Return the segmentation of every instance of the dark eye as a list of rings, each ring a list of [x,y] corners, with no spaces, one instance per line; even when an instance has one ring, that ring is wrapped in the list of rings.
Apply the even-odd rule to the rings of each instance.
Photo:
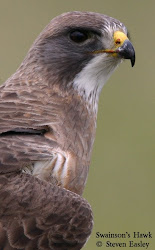
[[[75,42],[77,43],[81,43],[87,40],[88,38],[88,34],[86,32],[75,30],[77,31],[72,31],[70,34],[70,39]]]

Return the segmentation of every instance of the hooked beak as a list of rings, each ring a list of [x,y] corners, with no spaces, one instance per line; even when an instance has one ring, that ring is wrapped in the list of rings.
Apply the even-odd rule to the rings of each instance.
[[[92,52],[95,54],[102,53],[106,53],[110,54],[115,57],[118,57],[126,59],[130,59],[132,67],[134,66],[135,62],[135,52],[134,48],[132,44],[129,40],[125,33],[124,33],[120,31],[119,31],[114,32],[113,40],[114,38],[115,47],[114,49],[110,49],[98,50]]]
[[[132,44],[129,40],[125,40],[123,44],[121,45],[123,46],[118,47],[115,52],[116,53],[121,57],[125,59],[130,59],[132,67],[134,66],[135,62],[135,52],[134,48]]]

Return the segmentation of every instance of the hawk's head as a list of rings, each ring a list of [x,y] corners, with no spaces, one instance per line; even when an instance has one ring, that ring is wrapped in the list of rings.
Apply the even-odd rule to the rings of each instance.
[[[134,66],[135,60],[135,54],[134,49],[130,41],[129,41],[126,27],[120,21],[102,14],[87,12],[79,12],[75,11],[61,15],[53,19],[43,31],[37,39],[30,50],[26,59],[28,67],[29,62],[33,64],[33,70],[41,72],[48,83],[52,85],[59,84],[60,89],[64,90],[75,89],[89,104],[91,103],[96,109],[100,90],[115,69],[123,59],[130,59],[132,66]]]

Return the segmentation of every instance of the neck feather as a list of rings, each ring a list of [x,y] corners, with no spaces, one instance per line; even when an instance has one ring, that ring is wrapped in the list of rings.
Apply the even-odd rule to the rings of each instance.
[[[104,54],[100,54],[102,55],[97,56],[90,61],[82,70],[81,72],[77,74],[74,80],[73,85],[73,86],[78,92],[85,100],[88,104],[89,107],[94,110],[95,113],[97,113],[98,107],[98,102],[100,93],[104,85],[107,81],[116,68],[120,61],[116,60],[114,61],[112,57],[108,57]]]

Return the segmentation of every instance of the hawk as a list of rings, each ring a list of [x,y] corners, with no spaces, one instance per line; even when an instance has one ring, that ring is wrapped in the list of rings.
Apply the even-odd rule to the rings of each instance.
[[[37,249],[61,249],[65,250],[72,249],[81,249],[87,240],[91,232],[93,224],[93,219],[91,207],[81,196],[86,183],[96,128],[96,121],[99,95],[103,86],[113,72],[123,59],[130,59],[133,67],[135,62],[135,54],[134,49],[128,37],[127,29],[120,21],[102,14],[87,12],[80,12],[76,11],[63,14],[53,19],[36,39],[22,63],[15,73],[0,87],[0,249],[6,250],[11,249],[24,249],[28,250]]]

